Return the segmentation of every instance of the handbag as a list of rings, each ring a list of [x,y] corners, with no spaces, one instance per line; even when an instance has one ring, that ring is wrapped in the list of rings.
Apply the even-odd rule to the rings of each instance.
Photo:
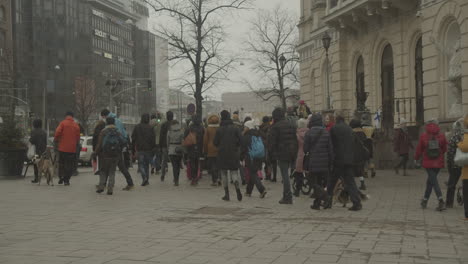
[[[462,149],[457,148],[457,150],[454,158],[454,162],[456,165],[461,167],[468,166],[468,152],[464,152],[460,150]]]
[[[184,140],[183,139],[182,146],[187,147],[189,147],[193,145],[197,144],[196,134],[194,132],[190,132]]]

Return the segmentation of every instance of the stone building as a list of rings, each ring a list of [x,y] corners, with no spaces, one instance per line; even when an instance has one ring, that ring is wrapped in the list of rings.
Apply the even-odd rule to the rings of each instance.
[[[447,124],[458,118],[464,113],[468,112],[468,1],[464,0],[301,0],[300,41],[298,49],[301,57],[301,96],[315,110],[329,110],[326,102],[330,93],[331,108],[352,112],[361,104],[373,113],[377,127],[382,127],[382,131],[391,132],[399,119],[404,118],[414,127],[419,127],[428,119],[434,117]],[[331,36],[328,64],[322,41],[325,31]],[[329,79],[329,91],[326,87],[327,75]]]
[[[0,0],[0,113],[9,112],[14,111],[14,107],[18,103],[10,97],[16,95],[17,91],[11,89],[13,86],[13,78],[14,80],[13,71],[13,62],[12,27],[12,13],[10,0]]]

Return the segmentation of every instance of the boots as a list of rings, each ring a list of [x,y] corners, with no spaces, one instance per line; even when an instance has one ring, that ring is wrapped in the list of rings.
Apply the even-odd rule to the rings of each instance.
[[[367,189],[364,181],[361,181],[361,185],[359,189],[362,190],[366,190]]]
[[[96,193],[102,193],[104,191],[105,187],[105,186],[100,185],[96,185]]]
[[[238,201],[242,201],[242,194],[240,189],[236,189],[237,197]]]
[[[224,188],[225,192],[225,196],[221,198],[223,199],[222,200],[226,201],[230,201],[229,192],[229,191],[228,187],[226,187]]]
[[[320,210],[320,206],[321,200],[319,199],[315,199],[313,203],[310,208],[314,210]]]
[[[439,199],[439,204],[437,208],[435,209],[438,211],[442,211],[446,210],[445,203],[443,200],[444,199]]]

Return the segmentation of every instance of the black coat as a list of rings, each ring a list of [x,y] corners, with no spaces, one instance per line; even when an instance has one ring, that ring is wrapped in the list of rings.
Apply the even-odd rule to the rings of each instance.
[[[298,145],[295,127],[291,123],[284,119],[280,119],[272,125],[269,132],[267,141],[268,143],[268,150],[274,160],[287,161],[294,161],[296,157],[298,149]]]
[[[363,130],[359,128],[357,128],[353,130],[353,134],[354,140],[353,138],[354,148],[353,146],[354,152],[354,161],[355,165],[360,165],[364,164],[368,159],[369,161],[370,155],[369,142],[367,141],[367,137]]]
[[[343,166],[348,165],[350,166],[354,164],[354,155],[353,132],[350,126],[343,122],[337,122],[334,127],[330,131],[333,144],[333,149],[335,157],[334,162],[334,166]]]
[[[159,141],[159,146],[162,148],[167,148],[168,144],[167,143],[167,135],[170,128],[170,125],[171,121],[166,121],[161,125]]]
[[[197,143],[196,145],[187,147],[187,153],[189,158],[195,159],[200,158],[203,153],[203,145],[204,131],[204,127],[200,124],[196,125],[191,125],[184,133],[184,139],[188,136],[190,132],[194,132],[196,135],[196,139]]]
[[[308,170],[310,172],[327,172],[332,164],[334,155],[332,142],[331,137],[329,133],[325,128],[321,127],[312,127],[306,134],[304,140],[304,152],[305,154],[309,153],[308,160],[308,168],[304,168],[304,170]]]
[[[136,125],[134,129],[132,134],[132,138],[133,146],[135,151],[145,152],[149,152],[154,151],[155,147],[155,137],[153,128],[151,125],[143,123],[139,123],[141,124]]]
[[[31,144],[35,145],[36,156],[37,155],[41,155],[46,151],[47,145],[47,135],[45,131],[43,129],[39,128],[34,128],[36,129],[32,130],[30,139],[29,140]]]
[[[223,170],[235,170],[239,169],[240,162],[240,157],[241,133],[238,127],[233,124],[232,120],[222,120],[221,124],[216,133],[214,140],[214,144],[218,149],[218,154],[217,161],[218,169]]]

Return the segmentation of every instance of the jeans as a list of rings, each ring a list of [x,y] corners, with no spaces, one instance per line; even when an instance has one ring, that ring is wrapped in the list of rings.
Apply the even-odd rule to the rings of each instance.
[[[212,177],[212,183],[216,183],[220,180],[219,177],[219,173],[217,167],[217,157],[208,157],[207,159],[207,163],[209,171]]]
[[[468,180],[463,180],[463,196],[464,206],[465,218],[468,218]]]
[[[232,180],[234,183],[236,189],[239,189],[240,183],[241,181],[239,173],[239,170],[221,170],[220,172],[222,180],[223,186],[224,188],[228,188],[229,184],[228,171],[230,175]]]
[[[151,161],[152,157],[152,153],[150,152],[138,152],[138,166],[143,182],[147,182],[149,179],[149,168]]]
[[[180,156],[174,155],[170,155],[169,157],[172,165],[173,173],[174,183],[177,184],[179,183],[179,179],[181,167],[182,157]]]
[[[287,200],[292,198],[289,170],[291,163],[291,161],[285,161],[279,160],[281,161],[278,161],[282,178],[283,182],[283,199]]]
[[[449,171],[449,176],[447,192],[446,197],[446,204],[449,205],[449,206],[454,204],[454,199],[456,186],[458,182],[461,175],[461,168],[450,168]]]
[[[361,201],[357,187],[354,178],[354,173],[353,166],[349,165],[339,165],[334,167],[334,173],[331,173],[329,176],[327,188],[328,196],[333,197],[334,190],[337,182],[339,178],[343,179],[344,188],[348,194],[353,205],[360,205]]]
[[[254,184],[261,195],[263,192],[264,194],[265,188],[259,178],[258,175],[259,168],[261,168],[261,161],[248,161],[247,160],[246,165],[248,169],[249,175],[247,183],[246,192],[247,194],[251,194],[253,190]]]
[[[100,171],[100,177],[99,186],[103,187],[106,186],[106,182],[107,182],[108,190],[112,190],[114,186],[115,182],[115,174],[117,165],[119,161],[119,158],[103,158],[99,161],[101,162],[99,173]]]
[[[442,194],[441,189],[439,185],[437,177],[440,170],[439,168],[430,168],[426,169],[428,175],[426,183],[426,188],[424,196],[424,199],[427,200],[429,199],[433,188],[438,198],[438,200],[442,199]]]
[[[126,165],[124,157],[123,156],[125,155],[121,155],[118,160],[117,166],[120,171],[124,176],[126,180],[128,186],[133,186],[134,184],[131,176]]]
[[[60,152],[59,157],[59,174],[62,179],[65,183],[69,183],[71,177],[73,173],[75,167],[76,153],[74,153]]]

